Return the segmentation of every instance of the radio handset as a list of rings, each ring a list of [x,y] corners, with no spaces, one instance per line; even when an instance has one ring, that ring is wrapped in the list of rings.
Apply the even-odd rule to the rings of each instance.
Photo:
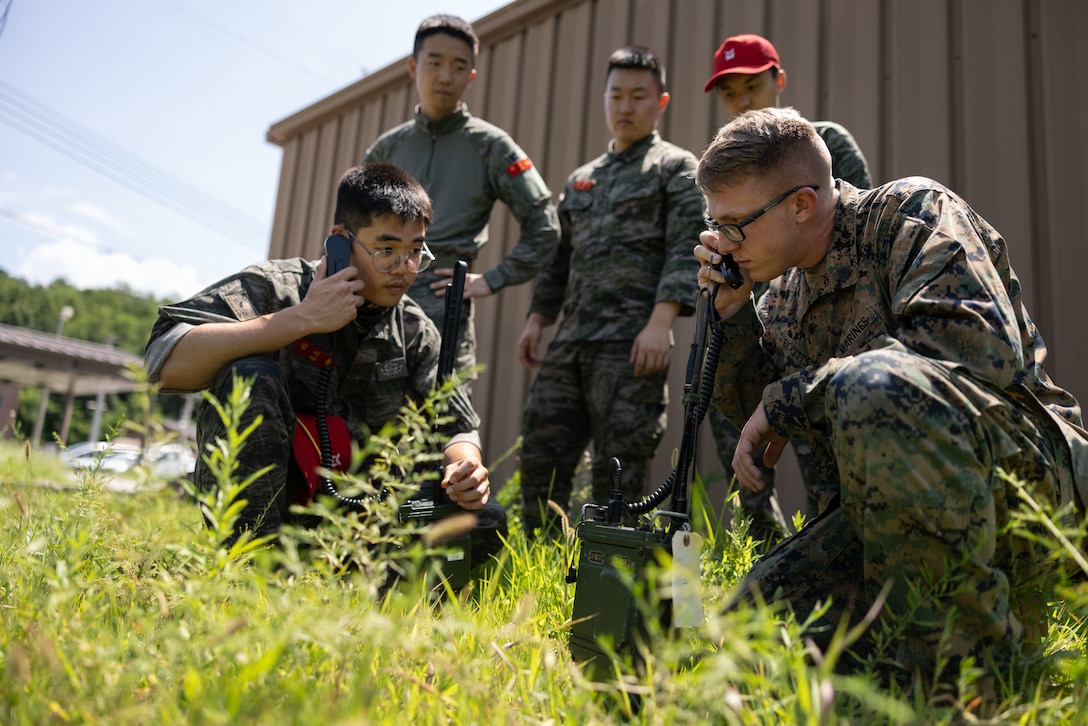
[[[331,276],[350,265],[350,259],[352,248],[352,242],[346,236],[335,234],[326,238],[324,246],[327,263],[326,277]]]
[[[744,282],[743,274],[733,258],[732,254],[725,254],[722,258],[719,266],[719,270],[723,277],[726,284],[733,289],[738,289],[743,286]]]
[[[316,421],[322,468],[332,471],[333,467],[332,444],[328,426],[328,415],[327,410],[332,368],[332,362],[335,358],[335,334],[329,334],[329,364],[324,366],[319,375],[315,393]],[[326,259],[326,278],[349,266],[353,242],[344,235],[334,234],[327,237],[324,243]],[[365,497],[350,497],[341,495],[332,481],[328,476],[322,475],[318,483],[317,493],[329,496],[352,511],[359,512],[363,511],[365,506]]]

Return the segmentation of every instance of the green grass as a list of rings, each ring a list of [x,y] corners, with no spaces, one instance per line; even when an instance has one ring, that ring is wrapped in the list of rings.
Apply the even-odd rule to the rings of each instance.
[[[503,563],[462,592],[435,596],[423,576],[409,576],[387,589],[390,566],[412,570],[413,551],[395,546],[403,539],[388,510],[377,507],[364,522],[329,512],[321,535],[295,533],[281,549],[244,542],[227,552],[200,511],[229,518],[230,498],[199,503],[173,486],[120,495],[106,490],[102,476],[85,475],[75,488],[57,491],[40,484],[66,475],[60,463],[9,440],[0,450],[0,724],[451,724],[723,723],[727,724],[830,723],[880,724],[973,722],[973,709],[929,700],[926,693],[879,689],[870,675],[839,675],[806,651],[801,625],[765,609],[718,613],[755,554],[742,522],[734,530],[702,517],[707,542],[702,571],[704,626],[671,634],[652,627],[643,675],[605,684],[587,681],[566,650],[575,586],[564,582],[577,543],[530,545],[521,532],[516,504]],[[1064,600],[1054,603],[1046,643],[1007,676],[993,721],[1004,723],[1088,723],[1085,619],[1088,595],[1083,583],[1063,589]],[[516,495],[516,479],[500,493],[508,501]]]

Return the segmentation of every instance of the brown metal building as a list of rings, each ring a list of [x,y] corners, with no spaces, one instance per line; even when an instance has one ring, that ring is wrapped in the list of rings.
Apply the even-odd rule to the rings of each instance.
[[[1049,374],[1088,403],[1085,324],[1088,262],[1088,59],[1088,4],[1080,0],[518,0],[473,23],[481,40],[478,75],[465,98],[472,112],[506,129],[529,154],[556,194],[573,168],[603,152],[608,138],[602,99],[605,63],[612,50],[627,43],[651,46],[665,58],[672,101],[660,127],[664,137],[699,154],[726,117],[716,96],[702,91],[715,49],[727,35],[759,32],[774,41],[790,78],[782,104],[796,106],[807,118],[835,120],[850,129],[867,156],[875,183],[910,175],[930,176],[956,190],[1005,235],[1032,315],[1050,346]],[[272,125],[266,137],[284,150],[269,257],[318,256],[331,219],[335,188],[341,171],[359,162],[377,134],[411,117],[416,94],[401,60]],[[488,461],[493,461],[514,445],[530,376],[517,362],[515,351],[532,287],[524,284],[477,303],[478,358],[488,366],[475,388]],[[672,469],[668,459],[679,442],[680,395],[691,336],[690,318],[678,320],[671,379],[670,429],[654,463],[654,487]],[[492,217],[490,241],[481,254],[479,269],[490,267],[507,253],[518,231],[501,205]],[[785,511],[800,507],[799,480],[792,458],[779,467]],[[698,468],[709,480],[720,470],[706,426],[701,434]],[[509,459],[494,471],[494,483],[505,481],[515,468]],[[403,39],[407,57],[413,38]]]

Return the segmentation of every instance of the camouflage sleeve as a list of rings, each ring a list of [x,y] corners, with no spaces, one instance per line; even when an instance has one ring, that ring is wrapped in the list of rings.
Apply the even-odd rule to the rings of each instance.
[[[703,226],[703,219],[706,205],[705,200],[694,183],[694,174],[698,163],[694,156],[685,153],[668,173],[668,177],[665,183],[665,233],[666,255],[656,291],[655,303],[665,301],[681,303],[681,315],[692,315],[698,292],[697,276],[699,264],[693,253]]]
[[[294,266],[285,269],[271,263],[261,263],[249,267],[202,290],[187,300],[159,307],[158,318],[153,326],[145,352],[145,363],[150,381],[157,382],[160,371],[173,348],[185,333],[194,326],[209,322],[232,322],[250,319],[297,303],[299,298],[298,288],[302,267]]]
[[[528,313],[539,313],[552,322],[558,320],[562,307],[565,292],[569,277],[572,249],[570,234],[570,220],[562,211],[562,196],[559,204],[560,228],[559,243],[552,258],[550,265],[543,269],[536,280]]]
[[[489,147],[488,172],[497,197],[507,206],[519,224],[520,236],[516,244],[498,265],[484,273],[484,277],[493,291],[509,286],[525,283],[537,275],[552,259],[558,242],[559,226],[555,208],[551,201],[551,193],[532,161],[508,136],[496,139]]]
[[[1002,240],[959,199],[941,190],[923,189],[900,197],[891,192],[868,226],[886,240],[876,273],[888,275],[884,281],[897,327],[873,338],[865,349],[895,348],[930,358],[967,371],[1001,390],[1011,385],[1026,363],[1016,314],[1003,275],[1007,269],[1007,250]],[[822,422],[827,385],[847,358],[832,358],[818,367],[801,370],[768,386],[763,399],[772,425],[782,433],[791,433],[807,419],[812,425]]]
[[[919,354],[963,368],[1002,389],[1008,387],[1025,364],[1017,316],[1001,270],[1008,271],[1007,247],[999,236],[973,213],[962,200],[938,190],[924,190],[882,208],[882,216],[890,219],[892,241],[888,263],[892,309],[901,324],[894,337]]]
[[[832,176],[844,180],[861,189],[871,188],[872,182],[866,159],[855,139],[845,127],[831,122],[821,122],[816,128],[830,151],[832,162]]]

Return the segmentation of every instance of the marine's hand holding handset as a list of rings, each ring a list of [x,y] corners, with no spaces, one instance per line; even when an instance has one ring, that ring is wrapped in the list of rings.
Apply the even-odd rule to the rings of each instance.
[[[738,289],[744,285],[744,277],[739,267],[731,254],[725,254],[722,258],[719,266],[719,270],[728,286],[733,289]]]
[[[350,259],[352,248],[352,241],[344,235],[334,234],[326,238],[324,246],[327,263],[326,278],[331,276],[350,265]]]

